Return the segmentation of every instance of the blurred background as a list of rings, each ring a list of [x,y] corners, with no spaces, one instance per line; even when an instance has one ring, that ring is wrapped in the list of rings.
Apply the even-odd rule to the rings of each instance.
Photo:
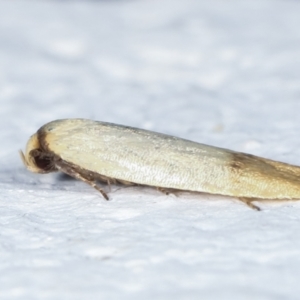
[[[246,150],[241,143],[248,138],[262,140],[268,138],[270,143],[279,135],[293,139],[291,130],[298,126],[296,113],[299,109],[299,43],[300,33],[298,29],[299,3],[295,1],[220,1],[177,0],[149,1],[131,1],[0,1],[0,94],[2,127],[17,127],[14,139],[2,135],[8,146],[23,145],[28,136],[44,123],[57,118],[81,117],[126,124],[161,131],[223,146]],[[226,135],[220,139],[221,132],[230,133],[230,141]],[[8,151],[2,148],[2,154],[8,155]],[[276,155],[282,155],[282,149]]]
[[[55,271],[43,271],[41,277],[30,271],[20,278],[18,289],[14,284],[12,272],[16,254],[23,263],[22,254],[27,241],[37,229],[37,241],[52,235],[38,230],[43,222],[35,224],[36,219],[47,220],[47,211],[53,208],[58,218],[64,219],[66,207],[75,207],[71,214],[78,209],[76,196],[66,197],[63,190],[55,196],[51,193],[51,186],[77,186],[78,182],[62,183],[55,176],[43,177],[27,172],[18,156],[17,149],[24,148],[29,136],[45,123],[55,119],[81,117],[133,126],[158,131],[217,146],[250,153],[300,165],[299,151],[300,69],[300,2],[291,0],[168,0],[92,1],[0,0],[0,135],[1,149],[0,187],[4,237],[0,239],[6,270],[2,269],[2,277],[8,271],[8,281],[0,281],[0,289],[7,299],[16,299],[37,293],[39,299],[78,299],[87,296],[85,289],[77,289],[82,283],[78,272],[77,283],[60,293],[61,286],[56,291]],[[132,284],[128,290],[120,288],[122,280],[126,282],[126,272],[117,278],[115,285],[105,286],[104,274],[88,291],[95,290],[90,296],[99,295],[101,289],[115,299],[156,296],[159,300],[172,295],[172,299],[198,299],[199,295],[217,299],[222,295],[230,295],[230,299],[252,299],[263,294],[262,299],[292,299],[299,290],[298,284],[290,278],[297,278],[300,262],[293,259],[300,254],[294,243],[298,244],[298,204],[283,206],[286,231],[281,231],[283,224],[277,223],[278,213],[255,217],[258,223],[252,228],[252,212],[234,202],[222,201],[224,216],[218,209],[218,205],[208,207],[200,200],[201,216],[197,220],[205,223],[188,223],[194,228],[209,228],[214,231],[216,244],[210,244],[206,238],[200,241],[210,250],[191,255],[204,258],[210,252],[208,262],[219,261],[221,266],[200,274],[198,270],[210,269],[209,265],[196,259],[191,261],[198,269],[180,269],[192,279],[183,285],[170,268],[154,268],[142,285]],[[62,243],[43,256],[41,243],[24,255],[29,262],[36,253],[63,269],[68,261],[68,225],[65,230]],[[243,269],[245,259],[254,259],[258,252],[271,247],[260,248],[258,241],[263,242],[266,235],[272,241],[283,238],[286,247],[274,246],[273,260],[263,259],[265,265],[256,264],[252,269]],[[241,224],[233,221],[238,216],[246,216],[242,228],[260,230],[264,219],[274,224],[262,235],[253,234],[240,245],[234,233]],[[96,226],[102,234],[102,226],[90,223],[95,208],[90,208],[80,220],[85,235]],[[233,277],[237,284],[219,285],[223,278],[217,273],[227,275],[228,266],[237,259],[237,265]],[[151,256],[156,250],[151,248],[160,231],[158,226],[144,246],[148,249],[136,248],[134,256],[144,250]],[[154,290],[153,279],[158,270],[167,278],[174,275],[170,281],[161,281],[162,298]],[[117,252],[121,249],[105,235],[101,242],[93,236],[87,245],[109,243]],[[138,227],[143,231],[144,222],[142,217],[128,233],[128,244],[141,237],[130,234]],[[33,218],[27,221],[28,208],[40,200],[40,212],[31,211]],[[189,204],[177,207],[176,201],[164,199],[180,215]],[[79,256],[82,261],[82,269],[88,281],[92,273],[84,264],[85,256]],[[155,217],[160,225],[171,213],[166,210]],[[114,278],[124,261],[109,266]],[[167,250],[178,237],[176,229],[167,244],[163,243]],[[103,223],[113,211],[105,206],[103,210]],[[238,256],[251,244],[249,257]],[[286,255],[288,263],[277,264],[278,258]],[[53,254],[59,249],[66,249],[62,258]],[[218,234],[224,226],[229,228],[223,238]],[[139,205],[137,209],[142,216],[148,212]],[[182,240],[192,229],[188,227],[182,233]],[[172,223],[174,227],[187,223],[183,220]],[[125,203],[112,205],[134,205],[132,199]],[[51,227],[58,220],[53,218],[47,224]],[[173,255],[180,261],[183,251]],[[230,256],[234,249],[240,249],[236,256]],[[101,201],[93,193],[93,202]],[[224,252],[230,257],[224,264]],[[195,233],[194,239],[199,242],[199,233]],[[77,223],[75,216],[68,224]],[[217,226],[210,223],[216,217]],[[258,276],[257,281],[252,282],[253,275]],[[34,193],[28,197],[28,188]],[[202,279],[206,284],[198,287]],[[271,272],[273,280],[267,281]],[[286,276],[281,278],[282,269]]]

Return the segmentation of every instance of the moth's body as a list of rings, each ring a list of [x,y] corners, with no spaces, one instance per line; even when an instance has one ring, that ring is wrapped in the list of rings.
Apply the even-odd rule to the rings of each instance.
[[[202,192],[251,199],[300,199],[300,167],[229,150],[206,145],[150,131],[108,123],[82,119],[66,119],[51,122],[40,128],[37,133],[30,138],[23,159],[28,169],[34,172],[45,173],[59,170],[79,179],[86,181],[96,187],[94,181],[98,179],[113,182],[131,183],[169,189]]]

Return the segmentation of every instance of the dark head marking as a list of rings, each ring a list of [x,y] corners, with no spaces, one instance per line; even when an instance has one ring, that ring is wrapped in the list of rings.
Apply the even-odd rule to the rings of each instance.
[[[57,170],[54,163],[54,157],[51,153],[43,152],[43,151],[39,149],[35,149],[30,151],[29,155],[33,158],[36,165],[39,169],[40,169],[41,173],[47,173],[52,172]]]

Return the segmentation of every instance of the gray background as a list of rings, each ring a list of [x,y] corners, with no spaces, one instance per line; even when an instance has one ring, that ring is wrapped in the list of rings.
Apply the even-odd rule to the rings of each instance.
[[[0,299],[166,299],[297,299],[300,292],[300,238],[299,227],[300,202],[261,203],[262,212],[256,212],[234,199],[211,195],[183,193],[167,196],[151,188],[134,187],[124,188],[112,187],[110,202],[106,202],[92,189],[83,183],[54,174],[40,175],[30,173],[23,166],[17,151],[24,147],[30,135],[46,122],[59,118],[82,117],[134,126],[162,132],[205,143],[300,165],[299,149],[300,45],[300,1],[185,0],[111,1],[2,1],[0,5],[0,164]]]

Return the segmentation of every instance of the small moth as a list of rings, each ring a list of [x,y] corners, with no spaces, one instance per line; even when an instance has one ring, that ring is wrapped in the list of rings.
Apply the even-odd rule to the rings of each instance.
[[[210,193],[236,197],[253,208],[259,210],[251,201],[266,199],[300,199],[300,167],[247,154],[202,144],[168,135],[136,128],[109,123],[83,119],[64,119],[52,121],[41,127],[28,141],[25,154],[20,150],[21,157],[28,170],[38,173],[46,173],[60,171],[87,183],[99,191],[105,199],[109,199],[107,195],[97,184],[97,180],[109,183],[116,183],[152,186],[162,190],[179,190]]]

